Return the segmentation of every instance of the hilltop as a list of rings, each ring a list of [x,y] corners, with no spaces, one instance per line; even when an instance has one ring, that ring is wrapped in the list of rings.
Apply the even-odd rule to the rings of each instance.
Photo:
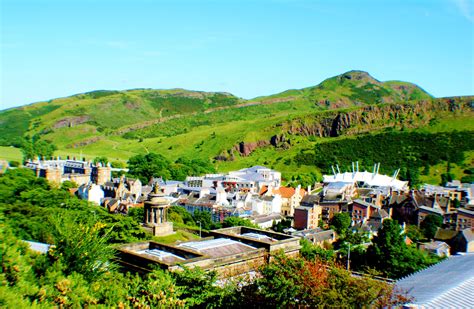
[[[473,97],[435,98],[418,86],[408,82],[394,81],[381,82],[363,71],[351,71],[327,79],[315,86],[285,91],[277,94],[247,100],[228,93],[192,91],[181,89],[164,90],[140,89],[117,91],[100,90],[33,104],[0,112],[0,146],[15,145],[20,137],[37,135],[40,139],[50,141],[58,147],[57,154],[83,156],[90,158],[97,156],[107,156],[113,161],[126,161],[130,156],[151,151],[160,153],[173,160],[179,157],[211,159],[219,170],[227,170],[258,163],[281,169],[289,175],[315,169],[296,165],[287,159],[321,142],[331,142],[356,135],[380,132],[387,130],[423,130],[427,132],[462,130],[474,130],[472,123],[473,115]]]

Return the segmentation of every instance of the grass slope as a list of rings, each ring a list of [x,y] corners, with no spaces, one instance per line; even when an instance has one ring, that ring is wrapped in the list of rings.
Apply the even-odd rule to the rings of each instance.
[[[179,157],[212,159],[223,152],[228,155],[234,153],[235,161],[215,161],[216,168],[225,171],[260,163],[283,171],[288,177],[308,171],[319,173],[314,167],[298,166],[287,160],[303,150],[313,148],[316,143],[322,140],[330,141],[347,138],[362,132],[377,132],[388,128],[424,130],[428,132],[439,132],[457,130],[473,130],[473,113],[445,112],[436,114],[420,112],[408,114],[407,119],[372,119],[370,123],[355,125],[348,130],[346,135],[335,138],[324,138],[291,132],[291,147],[285,149],[268,146],[258,148],[246,157],[240,155],[233,147],[240,142],[268,141],[273,135],[286,134],[295,126],[311,125],[329,115],[353,111],[372,105],[381,106],[394,103],[413,104],[423,101],[429,102],[434,99],[421,88],[409,83],[396,81],[380,82],[365,72],[352,71],[328,79],[316,86],[302,89],[290,90],[281,93],[249,100],[244,100],[227,93],[202,92],[179,89],[164,90],[140,89],[121,91],[96,91],[48,101],[0,112],[0,144],[9,145],[20,136],[38,134],[44,139],[52,141],[58,148],[57,155],[91,158],[98,156],[106,156],[112,161],[125,161],[132,155],[157,151],[173,161]],[[0,157],[18,158],[1,149]]]

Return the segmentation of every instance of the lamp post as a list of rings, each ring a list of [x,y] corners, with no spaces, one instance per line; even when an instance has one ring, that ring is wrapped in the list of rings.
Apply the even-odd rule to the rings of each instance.
[[[349,243],[348,249],[347,264],[347,270],[349,270],[350,264],[350,248],[351,244]]]

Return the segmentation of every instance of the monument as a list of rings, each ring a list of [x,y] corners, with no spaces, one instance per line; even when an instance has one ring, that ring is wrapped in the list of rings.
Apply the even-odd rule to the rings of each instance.
[[[148,195],[148,199],[144,202],[144,207],[145,212],[144,223],[145,226],[151,228],[152,232],[154,236],[165,236],[173,233],[173,223],[167,221],[167,211],[170,206],[169,201],[165,198],[165,194],[163,192],[160,188],[158,184],[156,184],[152,192]]]

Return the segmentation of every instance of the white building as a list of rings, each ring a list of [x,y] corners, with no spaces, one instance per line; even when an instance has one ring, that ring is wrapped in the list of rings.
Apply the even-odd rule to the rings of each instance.
[[[90,202],[96,203],[97,205],[101,205],[101,201],[104,197],[104,192],[101,186],[97,185],[93,183],[90,183],[86,184],[80,185],[77,192],[79,197]]]
[[[409,191],[408,181],[402,181],[397,179],[398,174],[399,170],[395,171],[392,177],[385,175],[379,174],[380,163],[374,165],[373,172],[359,172],[357,163],[357,168],[354,168],[354,163],[353,165],[352,172],[347,172],[341,173],[337,166],[337,174],[333,166],[333,175],[323,175],[323,182],[327,185],[334,183],[352,183],[357,184],[357,187],[362,188],[389,188],[394,191]]]

